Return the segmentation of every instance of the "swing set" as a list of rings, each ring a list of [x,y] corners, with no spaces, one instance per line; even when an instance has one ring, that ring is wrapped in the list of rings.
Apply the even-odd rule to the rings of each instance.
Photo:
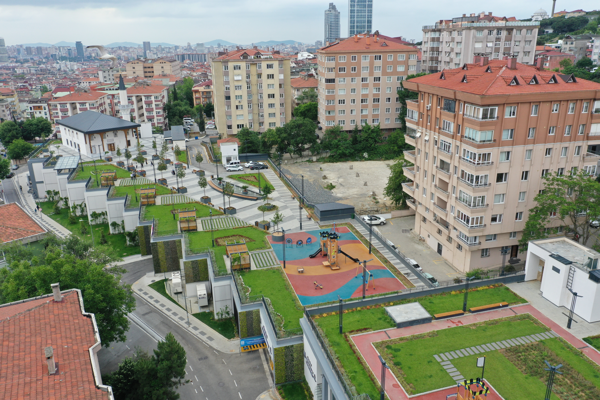
[[[375,279],[373,275],[367,268],[366,261],[362,262],[359,262],[359,264],[357,267],[356,271],[355,278],[358,278],[360,274],[363,274],[363,272],[366,272],[365,282],[363,282],[363,285],[365,285],[368,292],[369,288],[369,284],[371,284],[372,289],[375,290]]]

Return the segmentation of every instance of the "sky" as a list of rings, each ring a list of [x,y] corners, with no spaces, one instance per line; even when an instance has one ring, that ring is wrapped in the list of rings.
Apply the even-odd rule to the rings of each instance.
[[[219,39],[239,44],[246,44],[269,40],[294,40],[307,43],[323,40],[324,10],[328,8],[329,0],[118,0],[0,0],[0,37],[4,37],[7,45],[41,42],[48,43],[83,41],[84,45],[120,42],[162,42],[183,45],[189,42],[193,44]],[[373,0],[373,29],[387,36],[399,36],[420,41],[422,37],[421,26],[434,24],[438,19],[448,19],[464,14],[493,11],[494,15],[528,18],[542,6],[549,14],[552,6],[552,1],[512,0],[484,2],[472,0],[454,1],[432,0],[414,3],[400,0]],[[579,8],[589,11],[600,8],[599,0],[580,0],[575,3],[557,0],[556,10]],[[334,2],[340,13],[342,37],[348,35],[348,0]]]

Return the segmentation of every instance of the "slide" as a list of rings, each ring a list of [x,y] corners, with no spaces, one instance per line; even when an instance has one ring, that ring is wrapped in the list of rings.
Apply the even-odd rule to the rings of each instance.
[[[313,253],[314,254],[309,255],[309,258],[314,258],[319,254],[320,254],[322,250],[320,247],[318,250]]]
[[[343,254],[355,262],[359,262],[359,259],[353,257],[346,253],[340,248],[339,251],[342,255]]]

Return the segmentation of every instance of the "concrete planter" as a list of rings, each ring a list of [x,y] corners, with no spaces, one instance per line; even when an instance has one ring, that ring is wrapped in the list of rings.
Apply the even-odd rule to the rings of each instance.
[[[158,184],[160,184],[166,186],[167,186],[167,179],[161,178],[163,179],[159,179],[157,180]]]
[[[125,166],[125,165],[123,161],[117,161],[116,165],[119,167],[124,168]]]
[[[271,204],[267,204],[265,205],[264,206],[264,207],[266,211],[270,211],[274,209],[275,209],[275,205]]]
[[[182,168],[183,164],[179,162],[178,162],[174,164],[175,168]]]
[[[158,160],[160,159],[159,155],[155,154],[153,155],[152,156],[152,160]]]
[[[135,171],[135,166],[128,166],[127,169],[128,171],[133,172]]]
[[[141,176],[145,177],[146,176],[146,172],[145,170],[142,170],[138,171],[138,174]]]
[[[187,188],[185,187],[180,187],[177,189],[178,193],[183,194],[187,193]]]
[[[141,155],[147,155],[147,151],[145,150],[141,150]]]
[[[202,198],[200,199],[202,203],[206,204],[211,203],[211,197],[207,196],[202,196],[204,197],[200,197]]]
[[[273,241],[276,242],[283,243],[284,239],[283,233],[281,232],[274,232],[272,236]]]
[[[112,162],[113,158],[112,156],[106,156],[105,159],[106,161],[111,162]]]
[[[226,215],[232,215],[236,214],[236,209],[233,207],[229,208],[229,207],[224,209]]]
[[[258,222],[258,227],[263,230],[267,230],[270,229],[270,222],[268,222],[264,224],[260,222]]]
[[[205,176],[205,171],[203,170],[198,170],[197,172],[196,170],[196,174],[198,177],[202,177]]]
[[[170,159],[166,159],[164,160],[165,164],[169,165],[167,164],[171,164],[171,160]]]

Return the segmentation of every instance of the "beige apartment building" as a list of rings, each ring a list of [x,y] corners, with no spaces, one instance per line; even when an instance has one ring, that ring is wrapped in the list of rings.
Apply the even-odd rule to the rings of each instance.
[[[175,60],[159,58],[160,59],[139,59],[131,61],[126,64],[126,76],[130,78],[137,77],[152,78],[156,76],[167,75],[173,75],[181,78],[181,71],[180,62]]]
[[[425,242],[458,270],[465,272],[478,268],[499,267],[502,262],[502,251],[507,252],[507,258],[524,258],[517,250],[530,209],[535,205],[534,198],[543,187],[543,176],[551,173],[568,174],[576,167],[596,176],[600,159],[600,84],[518,63],[515,59],[490,61],[485,57],[475,57],[477,63],[412,79],[404,83],[406,88],[419,93],[418,101],[408,101],[406,142],[416,148],[405,152],[405,158],[415,166],[403,170],[411,182],[403,185],[403,190],[412,197],[407,204],[417,211],[414,230]],[[561,222],[556,220],[552,226],[560,227]]]
[[[417,49],[398,43],[393,38],[377,34],[371,35],[356,35],[344,40],[336,42],[317,51],[318,57],[318,66],[319,122],[326,127],[338,125],[344,130],[351,131],[356,125],[360,129],[364,124],[379,125],[384,132],[391,131],[400,127],[399,115],[400,105],[397,93],[405,76],[417,73]]]
[[[217,131],[228,136],[236,135],[239,130],[245,127],[258,132],[263,132],[270,128],[280,127],[292,119],[292,97],[290,81],[290,59],[281,55],[278,51],[271,51],[254,49],[239,49],[230,52],[220,53],[218,57],[212,60],[213,101]]]
[[[50,100],[48,103],[52,114],[51,117],[54,122],[67,118],[86,111],[93,111],[108,115],[113,115],[110,96],[108,94],[101,92],[78,92]]]
[[[517,62],[525,64],[533,64],[539,26],[539,21],[520,21],[513,17],[495,17],[491,13],[467,14],[448,20],[440,20],[433,25],[423,26],[422,57],[422,71],[431,73],[451,68],[457,68],[466,63],[472,63],[476,55],[486,56],[490,59],[498,60],[510,55],[517,58]]]

